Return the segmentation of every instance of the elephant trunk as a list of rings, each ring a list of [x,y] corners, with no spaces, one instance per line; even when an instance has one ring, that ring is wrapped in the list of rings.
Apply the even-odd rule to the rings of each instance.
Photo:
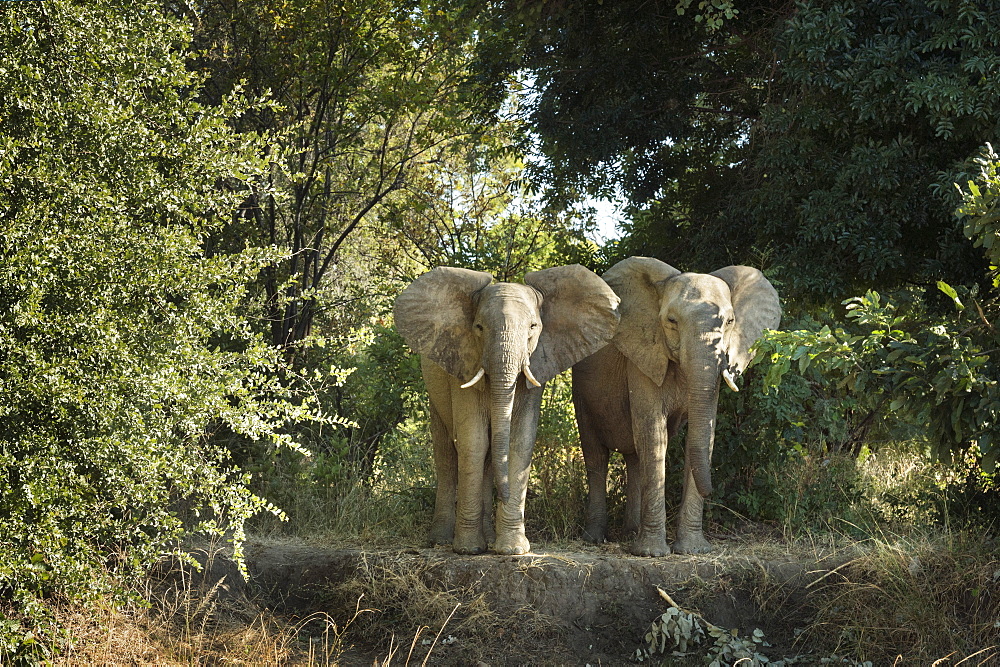
[[[490,375],[490,403],[491,449],[495,483],[499,499],[505,503],[509,501],[509,482],[508,478],[511,423],[516,384],[519,369],[514,365],[514,371]]]
[[[711,464],[717,408],[720,371],[718,362],[707,355],[690,367],[700,369],[689,378],[688,427],[685,454],[685,459],[691,471],[697,490],[702,497],[707,497],[712,493]]]

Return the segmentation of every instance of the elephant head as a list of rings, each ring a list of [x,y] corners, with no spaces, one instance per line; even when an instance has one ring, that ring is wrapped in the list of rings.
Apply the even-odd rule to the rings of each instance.
[[[663,385],[670,365],[675,364],[688,394],[684,401],[688,408],[688,432],[685,456],[699,493],[706,498],[712,490],[710,465],[720,377],[735,390],[734,377],[745,369],[750,360],[749,349],[765,329],[778,327],[780,319],[780,305],[776,291],[759,270],[744,266],[730,266],[708,274],[684,273],[656,259],[645,257],[632,257],[616,264],[603,277],[621,298],[621,321],[613,343],[642,373],[659,386]]]
[[[491,447],[496,487],[500,499],[508,501],[508,460],[511,416],[516,383],[522,374],[527,382],[537,387],[609,342],[618,324],[617,297],[600,277],[578,264],[527,273],[523,284],[493,283],[490,273],[440,266],[420,276],[398,295],[394,309],[397,328],[411,348],[462,381],[466,391],[481,391],[486,383],[490,392]]]

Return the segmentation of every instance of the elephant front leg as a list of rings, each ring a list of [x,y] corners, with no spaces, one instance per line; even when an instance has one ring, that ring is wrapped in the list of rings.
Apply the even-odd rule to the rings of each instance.
[[[509,497],[507,502],[499,502],[497,511],[495,551],[500,554],[518,555],[530,552],[530,544],[525,535],[524,516],[527,489],[530,473],[530,462],[536,438],[543,388],[527,388],[523,376],[518,382],[511,424],[511,441],[509,457]]]
[[[482,529],[485,540],[489,543],[494,543],[496,535],[493,522],[494,500],[493,488],[494,484],[493,479],[493,470],[491,458],[488,453],[485,462],[482,487],[483,491],[482,495],[483,499]]]
[[[693,474],[690,469],[685,469],[682,503],[679,512],[678,525],[676,538],[672,545],[673,551],[677,553],[695,554],[709,552],[714,548],[704,535],[703,529],[704,499],[698,491],[695,484]]]
[[[484,474],[486,459],[489,449],[485,409],[480,406],[467,404],[457,405],[452,409],[456,417],[457,457],[457,505],[453,549],[458,554],[479,554],[486,550],[487,543],[483,532],[484,498]],[[465,395],[462,400],[476,401],[477,395]]]
[[[470,458],[478,458],[474,456],[459,457],[458,468],[458,494],[453,549],[456,553],[469,555],[482,553],[486,550],[487,544],[483,531],[483,499],[482,476],[484,451],[478,460],[466,461]]]
[[[639,533],[630,548],[631,553],[641,556],[664,556],[671,552],[666,543],[665,476],[665,456],[668,438],[665,411],[660,388],[630,364],[628,378],[632,425],[638,462],[641,489]]]

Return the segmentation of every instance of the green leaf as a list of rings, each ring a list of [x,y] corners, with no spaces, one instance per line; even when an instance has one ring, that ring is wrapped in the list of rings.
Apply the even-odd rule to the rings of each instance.
[[[981,463],[982,469],[986,474],[993,474],[996,470],[998,457],[1000,457],[1000,448],[994,447],[988,447],[983,455]]]
[[[937,288],[951,298],[959,310],[964,310],[964,306],[959,298],[955,289],[943,281],[937,281]]]

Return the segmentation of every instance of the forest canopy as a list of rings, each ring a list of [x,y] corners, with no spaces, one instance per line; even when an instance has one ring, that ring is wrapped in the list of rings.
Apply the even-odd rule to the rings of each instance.
[[[871,452],[884,441],[916,438],[927,457],[972,465],[975,491],[996,495],[991,476],[1000,447],[990,442],[1000,405],[996,312],[998,120],[1000,109],[1000,2],[955,0],[800,1],[682,0],[196,0],[183,3],[45,0],[0,3],[0,656],[47,658],[57,631],[51,610],[63,602],[134,595],[134,583],[165,553],[180,552],[194,535],[228,539],[239,549],[247,527],[290,516],[290,523],[326,520],[330,507],[306,509],[303,488],[335,504],[348,494],[389,488],[423,513],[432,481],[419,365],[393,327],[389,305],[408,280],[437,265],[461,266],[516,281],[532,270],[577,262],[599,272],[628,255],[654,256],[682,270],[711,271],[733,263],[759,267],[778,288],[786,314],[782,330],[763,341],[745,391],[723,410],[748,416],[720,422],[718,439],[731,484],[717,493],[752,518],[761,518],[778,490],[755,473],[798,452]],[[553,481],[578,460],[567,381],[558,377],[547,391],[539,483],[554,497],[574,494],[579,484]],[[593,203],[602,198],[615,200],[627,217],[616,239],[596,242]]]
[[[496,4],[491,10],[496,26],[514,11],[523,23],[491,32],[480,47],[484,77],[491,81],[518,71],[530,72],[537,90],[529,119],[546,160],[536,172],[556,197],[618,193],[627,205],[630,219],[618,253],[669,257],[681,266],[703,269],[734,262],[765,264],[784,282],[787,295],[819,301],[844,299],[861,288],[893,289],[904,284],[933,285],[937,279],[976,283],[986,267],[968,243],[954,214],[958,199],[953,183],[968,181],[982,144],[996,139],[998,43],[996,4],[940,1],[717,3],[651,2],[617,2],[556,2]]]

